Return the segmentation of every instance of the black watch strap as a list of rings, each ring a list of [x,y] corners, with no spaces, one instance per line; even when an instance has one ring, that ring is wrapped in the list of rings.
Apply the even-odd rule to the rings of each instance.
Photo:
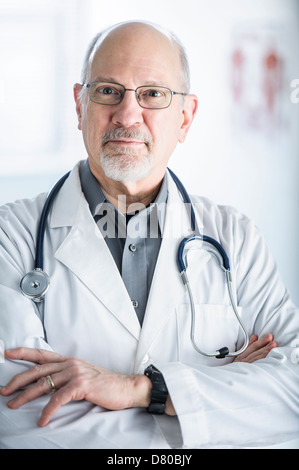
[[[162,374],[157,368],[151,365],[145,369],[144,374],[152,381],[151,401],[147,411],[152,414],[165,414],[166,402],[168,395],[168,390],[166,385]]]

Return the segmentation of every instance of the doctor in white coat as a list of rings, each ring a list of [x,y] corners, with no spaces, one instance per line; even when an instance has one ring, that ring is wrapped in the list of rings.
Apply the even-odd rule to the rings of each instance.
[[[45,269],[52,280],[44,302],[36,304],[20,293],[20,280],[34,265],[37,226],[46,197],[45,193],[32,200],[23,200],[0,208],[0,338],[6,349],[5,356],[0,365],[0,448],[205,448],[269,446],[299,437],[299,375],[298,364],[299,312],[291,301],[261,235],[252,222],[232,208],[218,206],[203,198],[192,197],[198,223],[208,235],[220,241],[230,258],[235,297],[242,320],[253,341],[240,360],[208,358],[196,352],[190,340],[191,320],[189,298],[176,265],[177,250],[181,240],[191,234],[190,219],[177,188],[166,169],[177,142],[183,142],[196,112],[197,100],[194,95],[174,96],[167,109],[142,108],[143,100],[161,98],[164,86],[179,93],[188,91],[179,47],[172,37],[151,25],[136,22],[119,25],[102,35],[90,51],[85,66],[85,84],[106,83],[100,87],[76,85],[74,89],[79,126],[84,138],[90,170],[106,198],[121,212],[127,212],[130,205],[137,202],[147,206],[160,197],[162,186],[167,189],[167,202],[161,222],[161,240],[142,323],[137,317],[135,308],[112,253],[96,223],[82,188],[81,172],[85,162],[78,162],[55,199],[47,223],[44,249]],[[198,345],[205,350],[215,350],[224,345],[235,351],[245,342],[231,307],[222,272],[214,256],[204,250],[190,249],[188,256],[188,272],[195,300],[195,334]],[[154,381],[143,372],[153,364],[163,385],[164,414],[155,414],[152,410]],[[113,105],[98,104],[100,100],[114,99],[120,91],[119,83],[125,87],[121,101]],[[140,85],[148,88],[135,92]]]

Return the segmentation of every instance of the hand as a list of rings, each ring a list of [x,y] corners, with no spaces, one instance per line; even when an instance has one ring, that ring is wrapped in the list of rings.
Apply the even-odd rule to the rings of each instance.
[[[7,358],[13,360],[26,360],[37,364],[29,370],[16,375],[7,385],[0,390],[1,395],[8,396],[27,386],[26,390],[22,391],[12,400],[7,403],[11,409],[16,409],[42,395],[51,393],[52,391],[45,376],[50,375],[55,386],[55,391],[44,409],[38,422],[39,427],[47,425],[52,415],[63,405],[74,400],[85,400],[110,410],[117,410],[134,407],[150,405],[151,381],[144,375],[128,375],[115,373],[91,364],[85,361],[44,350],[23,348],[19,348],[4,352]]]
[[[250,338],[249,344],[245,351],[241,354],[235,358],[234,362],[243,362],[252,363],[260,359],[264,359],[273,348],[277,347],[277,343],[275,342],[272,334],[268,334],[263,337],[260,341],[256,335],[252,335]]]

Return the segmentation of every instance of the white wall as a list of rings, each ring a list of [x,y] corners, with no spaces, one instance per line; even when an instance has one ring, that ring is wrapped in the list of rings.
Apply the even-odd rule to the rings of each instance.
[[[48,120],[35,117],[37,104],[29,109],[18,107],[18,102],[14,103],[8,81],[0,78],[0,129],[6,127],[5,142],[9,133],[13,142],[18,136],[16,123],[31,123],[34,130],[26,140],[27,151],[5,152],[0,141],[0,203],[48,189],[59,175],[85,155],[80,133],[76,128],[75,108],[72,99],[72,84],[80,79],[81,64],[88,42],[99,30],[116,22],[134,19],[144,19],[156,22],[173,30],[181,38],[187,49],[192,73],[192,91],[200,97],[198,114],[185,144],[179,145],[169,165],[178,174],[190,192],[200,193],[222,203],[234,205],[254,219],[261,228],[276,258],[283,277],[295,300],[299,303],[298,277],[299,251],[299,191],[297,182],[299,173],[299,104],[290,102],[291,81],[299,76],[299,1],[292,0],[153,0],[149,3],[135,0],[116,0],[109,5],[101,0],[27,1],[26,8],[20,9],[21,1],[3,1],[0,7],[0,20],[18,6],[19,24],[23,23],[23,35],[30,20],[30,30],[35,27],[29,13],[29,4],[43,18],[47,17],[45,7],[54,8],[53,23],[55,37],[59,36],[55,63],[51,65],[57,76],[52,76],[49,86],[55,81],[57,93],[44,101],[40,109],[45,111]],[[276,100],[272,113],[265,112],[265,93],[261,91],[262,60],[270,46],[282,60],[281,87],[274,96]],[[240,107],[234,103],[232,86],[233,74],[231,56],[238,45],[245,54],[247,60],[243,78],[246,82],[244,101]],[[19,57],[16,45],[5,42],[5,51],[0,45],[0,58],[11,46],[11,57]],[[51,52],[51,26],[44,34],[48,39],[40,44]],[[6,110],[13,104],[14,114],[1,116],[1,100],[6,102]],[[36,139],[36,135],[45,137],[46,146]],[[37,60],[32,64],[35,73],[41,73],[35,67]],[[36,25],[36,35],[41,27]],[[30,155],[30,145],[35,151]],[[33,88],[31,100],[35,100]]]

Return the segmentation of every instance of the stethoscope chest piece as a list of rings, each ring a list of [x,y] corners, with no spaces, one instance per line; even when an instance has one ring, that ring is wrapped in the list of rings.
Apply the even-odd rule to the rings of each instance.
[[[22,279],[20,285],[21,290],[24,296],[36,302],[42,302],[50,284],[50,279],[48,275],[44,271],[39,268],[35,268],[34,270],[27,273]]]

